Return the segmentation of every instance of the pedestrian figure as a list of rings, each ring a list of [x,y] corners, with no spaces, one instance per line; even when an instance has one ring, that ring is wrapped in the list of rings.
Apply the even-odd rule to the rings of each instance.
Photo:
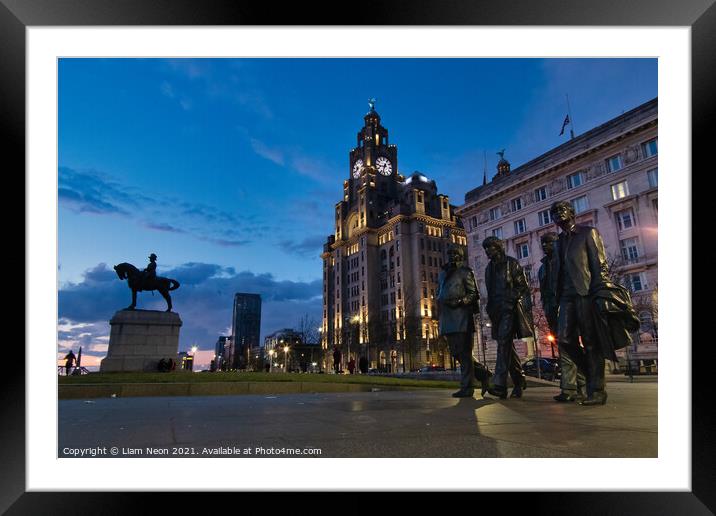
[[[334,371],[337,375],[340,371],[341,363],[341,353],[340,349],[336,346],[334,347],[333,356],[333,363]]]
[[[368,361],[368,360],[365,356],[361,356],[359,360],[359,370],[360,370],[362,374],[367,374],[369,366]]]
[[[76,360],[76,356],[74,354],[72,350],[70,350],[68,354],[64,357],[65,361],[65,364],[66,376],[69,376],[72,368]]]

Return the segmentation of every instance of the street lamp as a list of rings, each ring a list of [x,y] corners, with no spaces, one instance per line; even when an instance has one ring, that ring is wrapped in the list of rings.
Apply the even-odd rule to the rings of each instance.
[[[289,348],[289,346],[284,346],[283,350],[284,350],[285,355],[284,364],[284,372],[287,372],[287,355]]]
[[[270,361],[270,371],[272,370],[273,364],[273,358],[276,350],[272,349],[270,351],[269,349]]]
[[[547,337],[548,340],[550,344],[552,354],[552,358],[555,359],[556,358],[554,350],[554,343],[555,339],[553,335],[551,334],[550,333]]]

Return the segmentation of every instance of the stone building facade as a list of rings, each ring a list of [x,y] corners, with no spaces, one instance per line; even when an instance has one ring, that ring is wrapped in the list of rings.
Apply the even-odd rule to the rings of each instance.
[[[533,288],[535,308],[540,306],[537,273],[543,256],[539,238],[546,232],[559,230],[550,218],[549,209],[555,201],[570,201],[575,208],[578,223],[596,227],[602,236],[613,277],[631,291],[634,303],[642,321],[642,329],[631,349],[623,351],[624,357],[637,362],[641,359],[655,359],[658,340],[657,286],[658,282],[658,101],[653,99],[557,147],[513,170],[504,156],[498,165],[498,172],[491,181],[469,191],[465,196],[465,204],[457,210],[467,229],[469,262],[475,271],[481,296],[485,297],[484,271],[488,261],[481,244],[487,236],[496,235],[505,241],[507,253],[519,259]],[[494,364],[496,342],[486,339],[491,332],[482,330],[476,354],[490,365]],[[545,325],[541,325],[543,330],[538,337],[541,356],[552,356],[552,349],[546,337]],[[533,343],[523,343],[517,348],[524,357],[535,353]],[[538,330],[541,310],[537,308]],[[484,313],[482,321],[489,321]]]
[[[437,338],[437,316],[435,295],[438,273],[446,258],[447,245],[451,242],[467,245],[466,234],[447,196],[438,193],[436,184],[418,171],[407,177],[398,172],[398,148],[389,142],[388,132],[372,105],[357,136],[357,145],[349,153],[347,176],[343,183],[343,197],[335,206],[334,234],[328,237],[323,249],[323,306],[321,340],[325,370],[332,370],[333,351],[335,346],[341,350],[343,369],[352,356],[358,362],[361,356],[368,358],[370,367],[386,371],[408,371],[429,363],[444,364],[450,360],[448,354]]]

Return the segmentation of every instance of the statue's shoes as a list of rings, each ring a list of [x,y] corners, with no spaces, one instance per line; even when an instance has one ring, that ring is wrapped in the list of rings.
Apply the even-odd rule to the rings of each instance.
[[[552,398],[558,402],[572,402],[576,400],[576,396],[575,395],[571,395],[564,392],[562,392]]]
[[[462,398],[473,397],[474,393],[474,389],[462,390],[462,389],[452,394],[452,397],[458,398]]]
[[[586,406],[601,405],[605,405],[607,400],[607,392],[596,392],[591,395],[586,399],[579,402],[579,405]]]
[[[507,397],[507,388],[505,387],[492,386],[487,389],[488,393],[501,399],[506,399]]]

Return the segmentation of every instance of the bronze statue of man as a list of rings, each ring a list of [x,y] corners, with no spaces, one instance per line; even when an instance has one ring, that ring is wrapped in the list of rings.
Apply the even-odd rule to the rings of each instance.
[[[556,282],[554,261],[555,257],[554,246],[559,236],[554,232],[548,232],[541,236],[541,245],[544,255],[541,260],[542,264],[539,269],[538,274],[540,289],[540,298],[549,329],[552,335],[556,337],[558,333],[558,305],[556,297]],[[561,393],[553,397],[555,401],[564,402],[579,400],[584,398],[585,377],[570,357],[568,353],[560,349],[559,358],[559,363],[561,371],[560,386]],[[581,348],[577,352],[581,352]]]
[[[519,398],[526,387],[526,379],[514,345],[514,338],[534,337],[531,314],[531,297],[525,274],[519,262],[514,258],[506,255],[503,241],[491,235],[485,239],[482,244],[490,261],[486,267],[485,276],[488,297],[486,309],[492,324],[492,338],[497,341],[497,358],[491,385],[487,392],[503,399],[507,397],[507,374],[509,373],[514,385],[511,397]]]
[[[460,398],[473,396],[475,384],[475,372],[472,354],[473,344],[473,334],[475,330],[473,314],[479,311],[479,296],[473,272],[466,263],[465,248],[456,244],[452,244],[447,248],[448,261],[439,272],[437,298],[439,309],[439,334],[447,339],[448,344],[451,354],[459,361],[461,368],[460,389],[451,396]]]
[[[561,354],[565,352],[586,376],[587,399],[580,401],[580,405],[597,405],[606,403],[607,397],[605,386],[605,358],[616,359],[613,349],[605,350],[602,343],[598,339],[592,295],[609,284],[608,270],[602,238],[596,228],[577,224],[575,220],[575,211],[571,203],[562,201],[553,203],[550,209],[551,217],[561,230],[557,243],[555,265],[556,285],[556,298],[559,306],[558,325],[558,344]],[[583,354],[580,348],[580,341],[584,350]]]

